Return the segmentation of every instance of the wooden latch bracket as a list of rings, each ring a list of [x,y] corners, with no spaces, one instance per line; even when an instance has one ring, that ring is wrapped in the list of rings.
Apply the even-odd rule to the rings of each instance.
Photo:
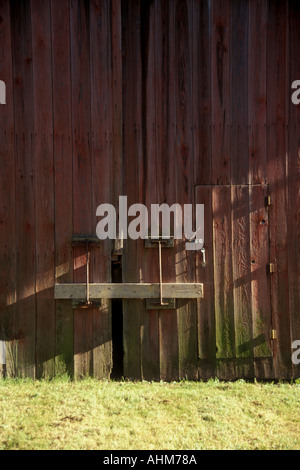
[[[161,251],[163,247],[170,247],[174,246],[174,239],[170,238],[166,239],[161,238],[153,239],[146,239],[146,247],[158,247],[159,262],[158,260],[159,275],[160,283],[90,283],[90,277],[89,266],[90,262],[89,247],[92,245],[100,246],[101,240],[88,237],[76,237],[73,241],[73,246],[85,244],[86,250],[86,283],[55,284],[54,298],[57,299],[73,300],[73,308],[99,308],[100,304],[100,299],[146,299],[146,309],[172,309],[176,308],[175,299],[194,299],[203,298],[203,284],[199,283],[163,283]]]

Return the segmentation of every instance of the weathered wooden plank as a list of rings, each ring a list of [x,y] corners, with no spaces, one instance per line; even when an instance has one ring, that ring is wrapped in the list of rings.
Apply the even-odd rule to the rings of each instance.
[[[202,299],[197,300],[198,314],[198,356],[200,360],[199,367],[199,378],[206,379],[215,376],[216,340],[214,288],[213,233],[212,193],[213,191],[213,186],[196,186],[195,191],[195,204],[204,204],[204,237],[205,259],[205,266],[203,262],[203,254],[200,252],[196,253],[196,281],[202,284],[205,290],[205,294]]]
[[[270,2],[268,10],[267,41],[267,84],[268,96],[267,121],[268,125],[267,148],[268,175],[269,187],[272,203],[270,210],[270,261],[275,264],[275,271],[271,276],[271,289],[272,323],[273,328],[277,330],[277,338],[274,342],[275,368],[277,377],[289,377],[291,373],[291,348],[290,333],[288,271],[287,246],[287,203],[286,190],[287,186],[286,171],[286,153],[287,149],[286,130],[286,109],[287,91],[291,85],[287,83],[286,70],[286,50],[287,26],[286,3]]]
[[[54,153],[55,231],[55,282],[73,282],[73,256],[71,243],[73,232],[73,192],[72,187],[73,183],[72,162],[72,129],[70,55],[70,11],[69,0],[51,0],[52,54],[53,104],[53,145]],[[55,303],[56,307],[55,330],[56,339],[55,350],[55,375],[67,373],[73,376],[74,372],[74,366],[73,353],[74,349],[73,312],[71,302],[57,300]]]
[[[90,1],[90,28],[91,44],[98,44],[97,48],[91,46],[91,112],[92,134],[91,152],[92,160],[92,209],[93,229],[94,231],[97,223],[96,216],[96,210],[99,204],[110,202],[111,188],[114,184],[113,179],[113,163],[112,114],[114,110],[111,105],[110,100],[112,90],[111,59],[112,55],[111,14],[110,1]],[[101,308],[93,311],[93,334],[94,338],[93,353],[93,364],[94,376],[100,379],[109,379],[112,366],[112,332],[111,301],[102,302]],[[111,256],[112,248],[110,240],[106,240],[97,247],[91,249],[91,282],[109,282],[111,278]],[[119,82],[120,77],[114,77],[114,80]]]
[[[232,224],[231,201],[231,191],[230,187],[215,186],[213,190],[212,198],[213,218],[214,259],[214,281],[215,303],[216,343],[216,358],[219,359],[225,358],[229,359],[235,356],[234,312],[233,289],[232,243]],[[228,378],[235,378],[235,373],[232,361],[222,372],[223,363],[219,362],[218,366],[217,373]]]
[[[191,14],[189,29],[192,35],[192,47],[190,47],[190,57],[192,72],[192,102],[190,103],[192,110],[192,117],[194,153],[194,174],[190,175],[194,178],[195,184],[207,184],[211,183],[212,173],[212,162],[211,153],[212,149],[211,130],[212,113],[211,64],[211,60],[212,56],[210,36],[211,32],[211,9],[208,0],[200,1],[194,0],[187,3]]]
[[[141,199],[149,209],[151,204],[159,203],[158,193],[161,189],[160,180],[161,174],[161,153],[164,147],[160,147],[163,119],[163,109],[164,105],[161,87],[163,70],[161,59],[162,50],[161,25],[161,17],[160,12],[161,2],[145,2],[141,1],[141,50],[142,84],[141,97],[142,113],[141,117],[142,145],[141,165],[142,169],[141,178]],[[159,380],[160,376],[159,351],[159,310],[147,310],[143,308],[141,312],[141,357],[142,377],[147,380]],[[158,250],[143,248],[142,262],[143,282],[159,282],[158,261]]]
[[[268,276],[266,267],[270,260],[269,245],[269,225],[268,208],[266,204],[266,200],[268,195],[268,187],[263,185],[261,186],[251,186],[249,190],[250,224],[250,251],[251,273],[251,293],[252,311],[253,333],[253,353],[254,357],[268,357],[272,355],[270,340],[271,320],[270,289],[270,276]]]
[[[249,50],[248,75],[249,79],[248,84],[248,101],[249,123],[249,182],[253,184],[262,183],[266,183],[266,173],[267,169],[266,160],[266,109],[267,105],[266,94],[266,32],[267,10],[267,0],[260,0],[253,2],[249,1],[249,42],[248,46]]]
[[[156,1],[156,18],[155,22],[156,32],[155,55],[155,76],[159,78],[156,87],[156,124],[155,128],[156,136],[156,183],[157,203],[165,202],[171,205],[176,202],[176,185],[175,181],[176,169],[175,149],[176,139],[176,114],[174,56],[175,40],[174,23],[175,19],[174,8],[175,2],[162,2]],[[178,349],[177,314],[176,310],[165,310],[158,313],[159,373],[162,380],[178,377]],[[175,250],[162,249],[163,279],[176,283]],[[158,254],[152,257],[153,266],[152,270],[153,274],[152,280],[158,280]]]
[[[127,1],[122,2],[123,34],[123,83],[124,87],[123,106],[123,143],[124,183],[124,193],[128,198],[128,206],[138,202],[141,189],[140,175],[142,150],[141,123],[142,100],[141,95],[141,61],[140,24],[141,6],[139,1]],[[141,379],[141,312],[143,307],[141,300],[123,300],[124,373],[125,377],[136,379]],[[140,280],[141,274],[141,256],[143,248],[143,244],[141,240],[136,241],[128,239],[124,244],[123,269],[123,278],[128,282],[136,282]]]
[[[289,129],[288,178],[287,182],[288,186],[288,255],[289,277],[289,296],[291,331],[291,342],[300,339],[300,318],[299,314],[300,308],[300,170],[300,109],[299,105],[295,106],[289,99]],[[292,0],[289,4],[289,73],[288,83],[291,83],[300,76],[300,67],[299,52],[300,42],[300,13],[298,1]],[[294,377],[300,377],[300,365],[293,364],[293,370]]]
[[[114,298],[133,299],[159,298],[160,290],[160,283],[93,283],[89,285],[90,299],[110,299]],[[163,297],[170,298],[189,299],[203,297],[203,285],[200,283],[163,283]],[[55,299],[86,299],[86,284],[82,283],[77,283],[75,284],[55,284]]]
[[[1,142],[0,151],[1,170],[0,177],[0,218],[1,222],[0,239],[0,336],[4,352],[6,351],[6,374],[9,376],[16,376],[16,291],[17,287],[16,270],[16,234],[15,230],[16,224],[15,178],[14,132],[13,80],[12,73],[11,25],[10,20],[10,7],[7,1],[2,0],[0,3],[0,15],[2,19],[0,26],[0,76],[6,86],[6,104],[0,106],[0,138]]]
[[[35,175],[36,173],[35,186],[36,236],[36,370],[37,378],[50,378],[54,376],[55,323],[55,314],[53,293],[54,279],[54,193],[53,170],[53,122],[52,99],[52,82],[50,12],[50,0],[42,3],[37,0],[32,0],[31,5],[33,64],[34,110],[34,135]]]
[[[231,75],[231,123],[232,127],[231,132],[231,184],[247,184],[249,179],[248,130],[248,27],[249,13],[248,15],[249,1],[237,0],[231,3],[231,42],[230,53]]]
[[[212,106],[212,184],[230,184],[230,168],[231,164],[230,151],[230,125],[231,121],[230,110],[231,96],[236,90],[231,90],[230,83],[230,38],[231,18],[230,9],[232,2],[229,0],[217,0],[212,3],[212,9],[211,18],[212,24],[211,31],[212,37],[211,56]]]
[[[192,36],[191,32],[192,26],[192,2],[178,1],[175,4],[175,60],[174,64],[175,78],[176,128],[176,145],[175,149],[176,167],[176,201],[181,204],[191,203],[194,196],[193,174],[194,176],[193,153],[192,116]],[[178,302],[177,318],[179,363],[179,378],[188,377],[195,380],[198,374],[197,365],[197,318],[195,302]],[[187,252],[183,241],[176,241],[175,250],[176,280],[188,282],[193,275],[194,263],[194,254]]]
[[[113,178],[111,183],[112,187],[112,202],[117,209],[118,197],[123,194],[123,175],[122,142],[123,125],[122,120],[122,12],[121,3],[117,0],[111,0],[111,57],[111,65],[112,69],[110,82],[112,95],[111,104],[112,134],[113,134],[112,145],[112,152],[111,157],[113,161],[113,166],[112,170]]]
[[[80,235],[93,232],[92,217],[92,171],[90,147],[91,112],[90,65],[90,32],[89,27],[90,3],[82,1],[76,2],[70,2],[71,43],[72,104],[73,155],[73,231],[75,235]],[[80,310],[74,310],[74,350],[75,358],[74,367],[75,377],[79,377],[93,374],[93,335],[92,328],[94,311],[90,309],[84,316]],[[82,282],[86,281],[86,247],[74,247],[74,282]]]
[[[31,28],[30,2],[26,0],[22,2],[14,1],[10,2],[11,10],[11,21],[14,91],[15,141],[16,169],[15,177],[16,191],[16,234],[18,258],[17,263],[17,277],[18,281],[17,296],[18,307],[17,314],[18,362],[18,373],[22,376],[34,378],[36,369],[35,364],[36,307],[35,302],[35,181],[33,145],[33,98]]]
[[[249,248],[250,244],[249,221],[249,191],[248,186],[234,186],[231,190],[232,224],[232,246],[233,282],[234,288],[233,292],[234,310],[235,357],[240,358],[253,358],[252,329],[251,286],[251,279],[250,275],[251,269]],[[236,373],[238,377],[253,377],[253,363],[246,361],[242,362],[236,366]],[[238,369],[242,366],[242,370]]]

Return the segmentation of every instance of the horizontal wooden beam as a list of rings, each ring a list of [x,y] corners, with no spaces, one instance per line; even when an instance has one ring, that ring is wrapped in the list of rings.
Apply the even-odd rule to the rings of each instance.
[[[160,283],[91,283],[89,286],[89,298],[94,300],[99,299],[113,299],[117,298],[126,299],[143,299],[160,298]],[[167,283],[163,285],[163,296],[167,298],[177,298],[186,299],[199,298],[203,297],[203,284],[195,283]],[[55,284],[55,299],[86,299],[86,284],[80,283],[74,284]]]

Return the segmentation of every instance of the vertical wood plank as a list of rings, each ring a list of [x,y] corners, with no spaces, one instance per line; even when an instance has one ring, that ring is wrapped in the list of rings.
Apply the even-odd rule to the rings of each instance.
[[[73,282],[73,258],[71,241],[73,233],[73,183],[72,160],[72,124],[70,54],[70,9],[69,0],[51,0],[52,53],[53,101],[53,136],[55,184],[54,189],[55,197],[55,283],[64,283]],[[74,373],[74,350],[73,311],[71,302],[56,300],[55,332],[56,336],[55,355],[55,371],[56,375],[67,373],[72,377]]]
[[[291,371],[290,324],[289,314],[287,240],[286,158],[286,105],[288,85],[286,79],[286,43],[287,27],[286,3],[270,2],[268,12],[267,47],[268,52],[267,59],[267,86],[268,94],[267,99],[268,103],[267,116],[268,129],[267,144],[267,157],[269,188],[272,200],[270,211],[270,257],[276,268],[276,272],[271,275],[271,288],[272,316],[273,328],[277,330],[277,338],[274,342],[274,348],[276,376],[289,378]]]
[[[71,1],[70,5],[71,39],[71,67],[72,79],[73,155],[73,232],[77,235],[84,235],[93,233],[92,218],[92,171],[90,147],[91,109],[90,66],[90,19],[89,3],[82,1]],[[82,310],[74,309],[74,367],[75,377],[79,377],[93,374],[93,309]],[[86,282],[86,246],[74,248],[74,282]]]
[[[0,15],[2,19],[0,26],[0,76],[6,86],[6,104],[0,106],[0,137],[1,141],[0,152],[1,167],[0,182],[0,219],[1,223],[0,238],[0,263],[1,267],[0,274],[0,340],[6,342],[6,372],[8,376],[16,376],[16,370],[16,291],[17,287],[16,270],[16,236],[15,229],[16,225],[15,176],[14,131],[13,81],[12,68],[11,27],[10,8],[9,4],[6,0],[1,0],[0,5]]]
[[[246,358],[248,359],[253,357],[252,332],[251,284],[250,279],[250,244],[249,221],[249,191],[248,186],[235,186],[231,188],[232,226],[232,235],[233,275],[234,291],[233,289],[234,313],[235,345],[235,354],[236,358]],[[250,360],[241,360],[237,362],[236,371],[237,376],[242,377],[253,377],[253,362]]]
[[[161,83],[163,70],[157,67],[162,65],[159,59],[163,45],[160,36],[160,21],[159,6],[157,2],[141,2],[141,23],[142,91],[142,116],[142,155],[144,172],[141,176],[140,184],[143,191],[142,199],[150,212],[151,204],[160,203],[158,196],[160,175],[159,171],[162,148],[157,148],[157,140],[163,116],[158,116],[158,108],[163,112],[163,104],[159,101],[163,98],[161,94]],[[158,380],[160,376],[159,351],[159,311],[142,309],[141,314],[141,347],[142,377],[148,380]],[[144,248],[143,265],[143,282],[159,282],[158,261],[158,250],[154,248]]]
[[[122,6],[120,0],[111,0],[111,36],[112,40],[111,53],[111,62],[112,66],[111,85],[112,94],[111,105],[111,116],[113,129],[112,150],[112,154],[113,166],[112,170],[113,174],[112,189],[112,200],[115,207],[117,207],[119,196],[123,194],[122,141],[123,124],[122,121]]]
[[[92,134],[92,208],[93,232],[97,224],[96,215],[96,210],[99,204],[110,203],[112,179],[112,160],[113,156],[111,152],[112,147],[111,138],[112,131],[110,97],[111,93],[111,31],[110,27],[111,21],[110,1],[91,1],[90,6],[91,63],[91,112]],[[100,379],[109,379],[112,366],[112,334],[111,311],[111,301],[102,301],[100,308],[93,311],[93,334],[94,338],[93,353],[93,366],[94,376]],[[92,267],[91,272],[91,282],[111,282],[111,254],[112,249],[110,240],[104,240],[98,248],[93,248],[91,252]]]
[[[175,79],[176,75],[174,70],[175,48],[175,2],[165,2],[161,11],[161,20],[167,34],[160,33],[160,40],[164,46],[158,46],[156,48],[157,74],[161,63],[163,75],[160,79],[158,88],[156,112],[157,116],[157,137],[156,141],[157,163],[157,195],[159,203],[167,203],[171,205],[176,202],[176,185],[175,181],[176,169],[175,149],[176,143],[176,120]],[[179,375],[178,354],[178,337],[177,310],[164,310],[159,313],[159,345],[160,367],[160,379],[165,380],[178,379]],[[175,249],[166,249],[162,251],[163,270],[165,282],[176,282],[176,254]],[[160,26],[156,23],[158,36]],[[161,51],[157,50],[160,47]]]
[[[35,172],[36,176],[35,187],[36,235],[36,307],[37,311],[36,320],[36,377],[51,378],[54,374],[55,315],[54,302],[54,193],[53,170],[53,133],[52,92],[51,38],[50,23],[50,1],[42,2],[32,0],[31,5],[32,33],[33,61],[34,111],[34,136]]]
[[[204,204],[204,236],[205,258],[206,264],[203,266],[203,255],[199,252],[196,253],[196,282],[203,283],[204,289],[204,298],[197,300],[198,324],[198,345],[199,367],[199,378],[204,380],[215,376],[216,371],[215,367],[216,351],[216,337],[214,289],[213,234],[213,223],[212,202],[213,186],[197,186],[195,189],[195,204]]]
[[[35,298],[35,229],[36,225],[35,214],[35,182],[33,136],[34,117],[33,110],[32,41],[31,18],[31,8],[29,0],[23,2],[11,1],[11,20],[14,90],[15,142],[16,168],[16,223],[17,257],[17,275],[18,283],[17,296],[18,308],[17,312],[18,364],[18,371],[21,376],[35,378],[36,371],[35,360],[36,313]]]
[[[235,373],[234,366],[232,360],[235,355],[234,313],[233,288],[232,243],[231,193],[230,187],[222,186],[217,186],[213,188],[212,202],[213,212],[214,264],[214,281],[215,303],[216,343],[217,372],[219,378],[235,378]]]
[[[140,15],[140,1],[124,1],[122,5],[123,31],[123,92],[123,119],[124,127],[123,131],[124,145],[123,149],[124,175],[124,193],[128,198],[128,207],[139,200],[140,170],[142,148],[141,147],[141,90]],[[141,378],[141,311],[143,307],[141,300],[123,300],[124,372],[125,377],[136,379]],[[123,278],[128,282],[139,282],[141,277],[141,255],[143,247],[142,240],[134,240],[126,239],[124,245]]]
[[[270,261],[269,244],[269,224],[268,209],[266,205],[266,200],[268,193],[267,186],[251,186],[249,195],[250,217],[250,251],[251,273],[251,294],[252,310],[253,332],[253,353],[254,357],[270,357],[272,354],[270,341],[271,319],[270,290],[270,277],[268,276],[266,267]]]
[[[175,149],[176,167],[176,201],[182,205],[192,203],[194,194],[193,177],[194,168],[193,163],[192,107],[192,43],[190,35],[192,12],[192,3],[179,0],[175,6],[175,85],[177,140]],[[189,377],[193,379],[197,378],[197,328],[196,301],[177,301],[179,360],[179,378]],[[184,240],[177,240],[175,246],[176,282],[189,282],[193,274],[193,254],[186,252]]]
[[[211,34],[211,13],[210,2],[206,0],[200,2],[195,0],[188,3],[191,14],[191,24],[189,28],[192,32],[193,38],[193,42],[191,50],[192,82],[192,103],[193,121],[194,159],[194,179],[197,184],[210,184],[212,176],[212,160],[211,156],[212,146],[211,136],[212,106],[212,91],[211,60],[212,56],[210,36]]]
[[[289,131],[288,178],[287,182],[288,186],[288,255],[289,277],[289,296],[291,327],[291,342],[300,339],[300,318],[299,314],[300,308],[300,169],[300,109],[299,105],[295,106],[289,98]],[[299,49],[300,45],[300,12],[298,2],[292,0],[289,4],[289,66],[288,84],[291,84],[295,79],[299,79],[300,71]],[[294,377],[300,377],[300,365],[293,364],[293,371]]]
[[[249,63],[248,72],[249,76],[248,91],[249,133],[249,182],[253,184],[266,183],[266,172],[267,168],[266,161],[266,109],[267,105],[266,98],[266,33],[267,11],[267,0],[261,0],[254,2],[249,1]]]
[[[230,154],[230,127],[231,119],[230,110],[231,96],[233,92],[230,85],[230,52],[231,4],[233,3],[228,0],[217,0],[212,3],[212,46],[211,50],[212,84],[212,184],[230,184],[230,167],[231,163]]]
[[[231,3],[231,50],[230,54],[231,68],[231,123],[232,127],[231,134],[231,184],[247,184],[249,179],[248,132],[248,27],[249,13],[248,15],[249,1],[237,0]]]

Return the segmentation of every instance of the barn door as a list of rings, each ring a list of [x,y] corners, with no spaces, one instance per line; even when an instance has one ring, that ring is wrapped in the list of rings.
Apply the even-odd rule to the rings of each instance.
[[[205,289],[205,298],[198,301],[198,339],[200,376],[205,377],[212,375],[217,371],[219,377],[253,377],[254,368],[265,367],[265,359],[272,355],[270,332],[272,326],[270,297],[269,244],[268,187],[262,185],[208,186],[195,187],[195,201],[205,205],[205,239],[206,261],[205,266],[200,261],[196,261],[196,282],[203,282]]]

